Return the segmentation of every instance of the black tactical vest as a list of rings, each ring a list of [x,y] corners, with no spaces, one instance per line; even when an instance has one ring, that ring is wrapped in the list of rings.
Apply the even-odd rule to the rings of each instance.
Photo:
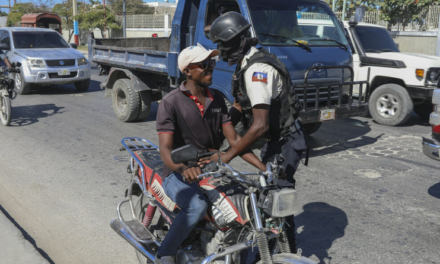
[[[271,100],[271,103],[269,111],[269,128],[268,137],[273,138],[278,138],[290,130],[298,116],[298,114],[301,108],[301,104],[292,86],[290,76],[284,64],[274,55],[263,48],[259,48],[259,51],[252,55],[248,60],[248,64],[243,68],[241,68],[241,63],[237,64],[235,73],[232,77],[232,91],[233,95],[242,108],[245,129],[247,129],[253,124],[252,106],[247,94],[246,85],[244,79],[244,74],[247,69],[255,63],[264,63],[270,65],[276,69],[281,76],[283,85],[282,90],[277,98]]]

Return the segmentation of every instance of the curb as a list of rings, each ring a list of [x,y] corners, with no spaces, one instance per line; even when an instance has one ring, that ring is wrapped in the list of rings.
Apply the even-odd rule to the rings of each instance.
[[[21,263],[44,264],[50,264],[37,250],[24,236],[23,234],[11,221],[3,212],[3,210],[0,210],[0,257],[1,263]],[[0,209],[2,209],[1,205]]]

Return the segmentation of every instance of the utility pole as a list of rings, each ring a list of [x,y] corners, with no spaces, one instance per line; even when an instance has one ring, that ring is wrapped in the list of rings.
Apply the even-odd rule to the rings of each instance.
[[[346,0],[343,0],[343,4],[342,17],[342,21],[346,20],[345,19],[345,12],[346,4]]]
[[[126,0],[123,0],[123,37],[126,38]]]
[[[332,5],[332,11],[335,12],[335,8],[336,0],[333,0]]]
[[[74,40],[75,44],[79,45],[79,37],[78,22],[76,17],[77,15],[77,0],[73,0],[73,7],[74,31]]]
[[[105,0],[103,0],[104,15],[104,36],[102,37],[106,38],[106,22],[105,24],[106,18],[106,11],[105,4]]]

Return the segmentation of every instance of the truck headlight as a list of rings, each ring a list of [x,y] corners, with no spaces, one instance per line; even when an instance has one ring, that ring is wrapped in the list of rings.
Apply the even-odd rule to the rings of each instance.
[[[43,60],[39,59],[28,59],[27,62],[28,66],[31,67],[41,68],[45,68],[45,65]]]
[[[85,65],[87,65],[87,60],[84,58],[80,58],[82,59],[77,59],[77,62],[78,66]]]
[[[438,70],[434,70],[430,71],[429,77],[429,81],[435,83],[436,83],[439,77],[440,73],[440,71]]]

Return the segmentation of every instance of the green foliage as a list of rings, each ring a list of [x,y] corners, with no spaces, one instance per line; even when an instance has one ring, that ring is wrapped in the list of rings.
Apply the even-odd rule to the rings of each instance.
[[[407,23],[411,21],[418,21],[422,23],[428,7],[433,5],[433,4],[437,3],[437,0],[384,0],[381,4],[381,19],[387,21],[391,22],[393,24],[397,22]]]
[[[354,11],[357,6],[366,6],[368,11],[377,9],[377,6],[379,6],[382,0],[354,0],[352,1],[346,1],[346,12]],[[337,0],[335,4],[335,10],[336,12],[340,11],[339,12],[343,10],[343,0]],[[332,9],[333,0],[324,0]]]
[[[7,25],[9,26],[13,26],[21,22],[21,18],[24,14],[29,13],[36,10],[36,9],[33,3],[16,3],[11,9],[10,13],[8,15],[8,20]]]
[[[154,9],[145,5],[144,4],[143,0],[126,0],[126,12],[129,14],[153,14],[154,10]],[[123,0],[108,0],[108,2],[112,10],[117,14],[121,14],[123,11]]]
[[[0,11],[0,16],[7,16],[8,14],[6,12],[2,11]]]
[[[86,30],[92,31],[96,28],[100,29],[102,34],[104,30],[104,25],[108,30],[108,28],[113,29],[119,29],[121,28],[118,22],[114,13],[106,6],[105,19],[104,18],[104,10],[102,4],[92,8],[86,12],[80,12],[80,14],[76,16],[79,24],[79,28]]]

